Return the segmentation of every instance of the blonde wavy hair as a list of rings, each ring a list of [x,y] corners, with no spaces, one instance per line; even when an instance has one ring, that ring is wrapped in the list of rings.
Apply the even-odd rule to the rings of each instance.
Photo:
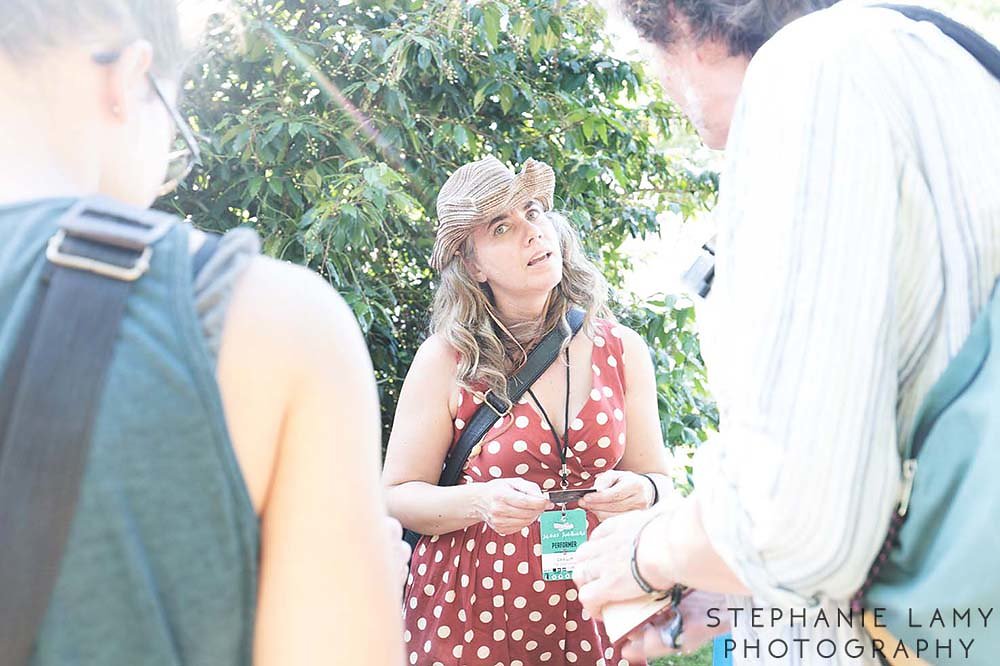
[[[430,332],[441,336],[458,352],[457,381],[460,387],[479,395],[488,390],[505,402],[510,403],[506,388],[507,378],[523,365],[527,353],[550,331],[560,325],[567,334],[570,329],[565,315],[575,306],[585,312],[583,330],[593,336],[595,317],[613,318],[607,304],[610,286],[597,267],[586,257],[578,236],[565,217],[557,211],[544,212],[557,232],[562,259],[562,279],[550,292],[542,322],[505,323],[500,319],[490,287],[474,280],[466,269],[465,262],[456,257],[443,268],[433,302]],[[475,251],[471,238],[466,238],[462,246],[462,258],[474,259]],[[562,348],[567,348],[571,340],[568,334]]]

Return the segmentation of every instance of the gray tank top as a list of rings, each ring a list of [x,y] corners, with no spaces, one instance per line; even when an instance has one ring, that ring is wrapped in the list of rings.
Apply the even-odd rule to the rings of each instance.
[[[154,246],[151,270],[133,287],[97,416],[91,452],[81,484],[78,508],[47,614],[40,631],[32,666],[157,666],[250,664],[259,558],[259,526],[229,438],[215,375],[216,358],[226,306],[235,279],[258,248],[255,235],[248,231],[230,232],[192,284],[188,225],[180,223]],[[34,296],[45,243],[54,232],[56,219],[73,201],[64,198],[0,207],[0,327],[0,370],[5,367],[28,304]]]

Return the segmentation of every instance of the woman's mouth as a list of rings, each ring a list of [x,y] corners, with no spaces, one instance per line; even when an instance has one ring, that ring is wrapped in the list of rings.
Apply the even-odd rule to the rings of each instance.
[[[552,252],[545,252],[534,256],[528,263],[528,267],[532,267],[542,263],[548,260],[552,256]]]

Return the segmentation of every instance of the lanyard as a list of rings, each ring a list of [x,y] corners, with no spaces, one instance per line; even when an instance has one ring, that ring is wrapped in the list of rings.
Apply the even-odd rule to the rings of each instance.
[[[556,441],[561,463],[560,473],[561,481],[560,487],[564,490],[569,486],[568,478],[569,472],[566,462],[568,447],[568,431],[569,425],[568,418],[569,412],[570,376],[569,351],[568,346],[565,351],[566,365],[566,381],[565,404],[564,431],[561,439],[557,431],[540,402],[529,386],[527,391],[535,403],[551,430]]]

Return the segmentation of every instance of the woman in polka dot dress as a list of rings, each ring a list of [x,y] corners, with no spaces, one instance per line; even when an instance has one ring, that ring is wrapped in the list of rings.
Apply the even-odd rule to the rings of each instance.
[[[563,217],[550,212],[553,182],[550,168],[531,160],[517,176],[486,160],[457,169],[437,198],[440,223],[432,265],[441,272],[430,338],[421,346],[403,385],[383,472],[390,512],[406,526],[425,535],[416,546],[404,601],[407,653],[411,664],[532,666],[536,664],[627,665],[599,625],[580,605],[572,580],[543,580],[538,516],[555,508],[544,493],[560,486],[564,468],[569,488],[598,488],[570,508],[585,508],[588,532],[607,517],[649,506],[657,495],[670,492],[666,455],[660,434],[654,375],[647,348],[639,335],[607,318],[605,281],[583,254],[575,234]],[[584,328],[509,413],[500,418],[471,453],[458,486],[436,487],[445,455],[481,404],[486,389],[504,396],[504,382],[536,340],[561,321],[571,305],[586,311]],[[447,204],[461,201],[464,218]]]

